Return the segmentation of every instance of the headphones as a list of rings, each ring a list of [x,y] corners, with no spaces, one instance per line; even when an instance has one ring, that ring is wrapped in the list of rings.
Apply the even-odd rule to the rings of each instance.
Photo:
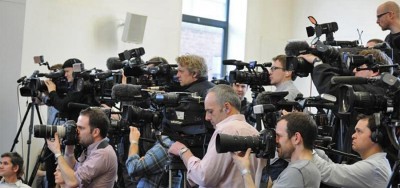
[[[373,117],[375,120],[376,127],[372,128],[371,131],[371,140],[375,143],[377,143],[382,146],[383,137],[383,133],[380,130],[380,114],[378,113],[374,113]]]

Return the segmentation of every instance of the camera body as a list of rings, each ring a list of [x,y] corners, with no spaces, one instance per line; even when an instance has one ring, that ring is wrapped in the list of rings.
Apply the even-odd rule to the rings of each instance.
[[[48,90],[46,85],[43,80],[40,79],[40,77],[45,77],[50,79],[53,81],[57,88],[57,92],[60,96],[66,93],[68,89],[68,82],[66,78],[64,76],[64,71],[60,70],[56,72],[46,73],[40,73],[36,70],[32,75],[31,77],[27,78],[26,77],[23,79],[17,82],[22,84],[22,88],[21,86],[20,91],[21,96],[28,97],[39,97],[43,92],[47,92]]]

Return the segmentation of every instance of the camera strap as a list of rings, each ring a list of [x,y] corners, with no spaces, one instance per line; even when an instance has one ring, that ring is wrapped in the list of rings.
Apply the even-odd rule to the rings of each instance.
[[[97,147],[97,149],[101,149],[106,148],[109,144],[107,140],[103,140]]]

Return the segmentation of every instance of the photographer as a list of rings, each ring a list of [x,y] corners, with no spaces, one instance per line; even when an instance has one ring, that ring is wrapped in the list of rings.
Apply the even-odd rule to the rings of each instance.
[[[291,71],[285,69],[286,65],[286,56],[284,55],[278,55],[272,59],[273,63],[270,69],[270,75],[269,75],[271,82],[271,84],[275,86],[276,88],[275,92],[287,91],[289,92],[287,96],[284,98],[290,101],[294,101],[297,96],[301,93],[294,84],[293,82],[296,78],[296,74],[295,76]]]
[[[273,183],[272,187],[319,187],[321,178],[321,176],[316,166],[311,161],[313,157],[312,150],[314,142],[317,136],[317,127],[312,117],[305,113],[301,112],[295,112],[282,116],[281,119],[277,122],[276,129],[276,137],[277,151],[279,158],[292,161]],[[242,172],[246,171],[253,166],[249,162],[250,147],[243,156],[243,154],[232,153],[232,157],[238,170]],[[242,175],[245,182],[246,188],[251,188],[256,187],[251,176],[253,174],[246,173]]]
[[[54,140],[47,139],[48,148],[55,154],[62,176],[67,186],[78,187],[112,187],[117,178],[117,156],[112,146],[108,144],[108,140],[106,137],[109,125],[109,120],[106,114],[102,110],[88,108],[81,111],[77,123],[77,135],[79,142],[79,144],[85,148],[78,160],[75,159],[73,151],[74,147],[70,145],[66,146],[64,156],[62,156],[60,142],[58,134],[57,132],[54,136]]]
[[[370,188],[385,187],[388,185],[391,174],[392,174],[390,165],[386,157],[386,153],[383,150],[384,144],[389,142],[384,134],[386,130],[381,127],[377,127],[374,116],[360,115],[358,122],[355,128],[355,132],[352,136],[353,141],[352,144],[352,149],[358,153],[361,156],[362,160],[351,165],[343,164],[336,164],[329,160],[321,159],[327,156],[318,156],[320,153],[314,155],[312,162],[316,164],[321,173],[322,178],[322,182],[335,187],[372,187]]]
[[[68,91],[66,95],[60,96],[56,91],[57,87],[52,80],[46,80],[45,83],[48,89],[50,101],[50,105],[55,107],[59,112],[61,117],[65,118],[68,120],[72,120],[76,121],[79,115],[81,108],[74,108],[69,106],[69,103],[73,102],[74,103],[79,103],[86,104],[90,106],[99,106],[100,104],[94,99],[93,94],[85,94],[76,90],[76,85],[74,82],[73,68],[73,64],[82,63],[79,59],[72,58],[65,61],[62,67],[64,69],[65,75],[68,81],[69,86],[68,87]]]
[[[24,165],[23,167],[24,161],[23,159],[18,153],[14,152],[10,152],[8,153],[4,153],[1,155],[0,170],[0,177],[3,177],[0,181],[0,187],[12,187],[29,188],[29,186],[25,184],[21,181],[21,179],[24,173]]]
[[[396,64],[400,64],[400,8],[398,4],[396,2],[392,1],[387,1],[379,6],[376,11],[377,15],[377,19],[376,23],[380,26],[383,31],[388,30],[390,30],[390,33],[386,36],[385,40],[390,46],[393,50],[393,62]]]
[[[244,116],[240,114],[240,101],[237,95],[230,86],[222,84],[215,86],[209,90],[204,103],[206,114],[205,119],[211,122],[215,129],[208,146],[207,151],[202,160],[194,156],[190,149],[188,149],[185,145],[178,141],[171,145],[168,151],[169,153],[180,157],[184,163],[187,169],[187,179],[192,186],[196,184],[202,187],[244,187],[244,182],[239,171],[232,170],[236,166],[233,162],[232,158],[229,153],[217,153],[216,148],[216,138],[219,133],[244,136],[258,135],[258,131],[256,129],[246,122]],[[251,157],[252,168],[250,170],[252,177],[259,181],[260,181],[262,170],[265,164],[265,160],[258,159],[253,154]]]

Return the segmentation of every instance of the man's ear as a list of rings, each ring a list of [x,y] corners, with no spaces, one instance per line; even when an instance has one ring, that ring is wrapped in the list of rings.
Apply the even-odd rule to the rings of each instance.
[[[13,171],[13,172],[17,173],[19,169],[19,165],[13,165],[12,169]]]

